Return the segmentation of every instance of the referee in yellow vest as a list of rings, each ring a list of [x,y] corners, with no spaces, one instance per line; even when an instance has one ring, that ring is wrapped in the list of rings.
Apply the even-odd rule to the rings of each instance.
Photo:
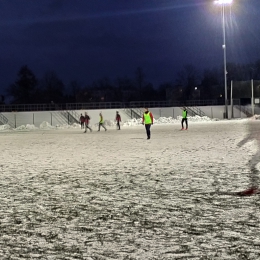
[[[152,113],[147,109],[149,108],[145,108],[145,112],[144,112],[142,120],[142,124],[146,125],[145,126],[147,137],[147,139],[150,139],[151,137],[151,133],[150,129],[152,124],[153,124],[153,117]]]

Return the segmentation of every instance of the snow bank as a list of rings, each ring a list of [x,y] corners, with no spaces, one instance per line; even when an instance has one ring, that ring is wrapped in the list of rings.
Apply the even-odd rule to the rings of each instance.
[[[45,121],[40,124],[40,129],[54,129],[55,127],[49,124],[49,123]]]
[[[17,130],[35,130],[39,129],[46,130],[58,129],[62,129],[81,128],[80,124],[75,123],[72,125],[68,125],[68,124],[52,126],[51,124],[45,121],[41,123],[39,128],[38,128],[33,125],[27,124],[25,127],[25,124],[14,129]],[[161,117],[157,119],[154,119],[154,124],[156,125],[173,124],[178,124],[181,122],[182,118],[181,116],[178,116],[177,119],[170,117]],[[201,117],[201,116],[193,116],[188,117],[188,122],[207,122],[218,121],[220,120],[216,118],[212,119],[206,116]],[[142,124],[142,118],[136,119],[135,118],[122,122],[122,126],[136,126]],[[116,125],[116,122],[113,120],[105,120],[104,125],[107,126],[112,127]],[[0,131],[10,130],[12,129],[8,124],[6,125],[0,125]],[[244,120],[260,120],[260,115],[254,115],[254,116],[250,118]],[[92,127],[94,126],[97,127],[99,123],[89,126]],[[239,119],[234,119],[237,120]]]
[[[0,131],[8,130],[11,129],[10,125],[6,124],[4,125],[0,125]]]
[[[250,118],[252,120],[260,120],[260,115],[255,115]]]
[[[22,125],[18,127],[14,129],[16,130],[37,130],[38,128],[33,125],[29,124],[25,125],[27,126],[23,125]]]

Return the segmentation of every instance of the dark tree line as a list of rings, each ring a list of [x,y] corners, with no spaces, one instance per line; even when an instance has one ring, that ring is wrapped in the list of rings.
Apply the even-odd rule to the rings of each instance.
[[[187,65],[179,72],[175,81],[171,82],[166,82],[155,88],[151,82],[147,82],[144,72],[140,67],[136,69],[134,78],[124,77],[119,77],[113,81],[105,77],[96,81],[89,85],[83,86],[76,81],[72,81],[66,86],[54,71],[46,72],[42,79],[37,79],[32,71],[25,64],[18,72],[16,81],[7,88],[7,94],[11,99],[11,103],[16,104],[57,103],[74,103],[97,102],[119,102],[142,101],[163,101],[170,100],[175,101],[219,99],[224,98],[224,77],[223,69],[219,68],[204,70],[202,76],[193,65]],[[230,84],[231,80],[238,81],[243,81],[253,79],[260,79],[260,59],[254,63],[245,65],[230,63],[227,64],[228,93],[230,90]],[[0,102],[4,103],[5,97],[1,96]]]

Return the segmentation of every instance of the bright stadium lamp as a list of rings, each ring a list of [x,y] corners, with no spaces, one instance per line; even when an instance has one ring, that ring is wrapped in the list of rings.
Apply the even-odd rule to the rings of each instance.
[[[217,4],[230,4],[234,1],[232,0],[215,0],[214,2]]]
[[[224,75],[225,93],[225,118],[229,119],[228,118],[228,107],[227,90],[227,77],[226,60],[226,43],[225,26],[225,6],[228,5],[232,4],[233,0],[215,0],[214,3],[218,5],[221,5],[222,9],[222,20],[223,38],[223,44],[222,46],[224,54]]]

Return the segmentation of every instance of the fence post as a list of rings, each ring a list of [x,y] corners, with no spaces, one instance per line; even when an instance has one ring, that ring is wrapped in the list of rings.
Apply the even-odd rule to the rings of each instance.
[[[213,120],[213,110],[211,106],[211,117]]]
[[[250,95],[252,95],[251,100],[251,104],[252,114],[254,117],[254,81],[255,80],[251,79],[251,90],[252,94]]]
[[[173,119],[174,117],[174,107],[173,109]]]
[[[68,126],[69,124],[69,112],[68,114]]]
[[[33,114],[33,126],[34,124],[34,112]]]
[[[14,114],[15,127],[16,129],[16,114]]]
[[[51,127],[52,125],[52,112],[51,114]]]

